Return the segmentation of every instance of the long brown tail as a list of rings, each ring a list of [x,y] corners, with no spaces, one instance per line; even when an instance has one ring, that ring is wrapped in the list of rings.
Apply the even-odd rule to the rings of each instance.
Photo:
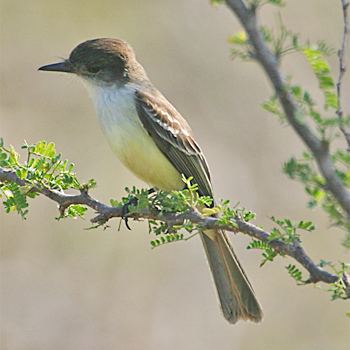
[[[202,234],[201,236],[217,290],[224,316],[230,323],[235,324],[239,319],[246,320],[257,322],[261,321],[263,314],[252,287],[247,278],[224,232],[218,232],[213,230],[209,230]]]

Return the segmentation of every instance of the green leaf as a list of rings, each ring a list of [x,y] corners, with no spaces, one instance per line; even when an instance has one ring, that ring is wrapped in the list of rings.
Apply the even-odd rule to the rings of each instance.
[[[299,222],[297,227],[300,229],[302,229],[310,232],[314,230],[315,230],[315,225],[310,221],[301,221]]]
[[[210,0],[210,3],[215,6],[219,5],[224,3],[225,0]]]
[[[154,248],[170,243],[182,241],[184,240],[184,236],[185,235],[176,233],[172,234],[170,233],[168,234],[162,235],[158,238],[154,240],[151,240],[150,243],[151,247]]]
[[[64,217],[77,218],[83,218],[88,208],[82,205],[76,204],[72,205],[70,205],[65,212],[65,213]]]
[[[277,252],[267,243],[260,240],[253,239],[249,244],[248,243],[247,249],[258,249],[263,251],[262,255],[263,257],[264,258],[260,264],[260,266],[266,265],[264,264],[269,261],[272,262],[274,259],[277,255]]]
[[[247,35],[245,31],[240,31],[238,32],[232,36],[231,35],[228,39],[228,41],[230,44],[239,45],[245,45],[248,43],[248,39]]]
[[[328,63],[324,57],[322,51],[318,48],[306,47],[301,50],[311,66],[313,71],[319,82],[319,86],[323,93],[325,98],[325,109],[329,108],[336,109],[337,107],[337,99],[335,91],[335,85],[332,78],[330,74],[330,68]]]
[[[275,6],[279,6],[280,7],[285,6],[285,1],[283,0],[267,0],[268,3]]]
[[[276,96],[272,96],[266,101],[261,104],[262,108],[268,112],[269,112],[280,118],[282,121],[284,118],[284,114],[282,110],[278,100]]]
[[[289,264],[286,268],[289,274],[294,280],[298,282],[302,282],[303,276],[302,277],[302,272],[294,265],[293,264]]]

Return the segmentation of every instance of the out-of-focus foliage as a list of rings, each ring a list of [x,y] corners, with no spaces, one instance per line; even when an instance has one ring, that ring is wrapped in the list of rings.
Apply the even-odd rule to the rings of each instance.
[[[285,54],[301,54],[309,64],[312,71],[318,83],[319,89],[325,99],[322,106],[317,105],[310,92],[298,84],[292,82],[292,78],[288,77],[287,86],[298,106],[300,114],[300,121],[311,124],[318,136],[330,151],[336,172],[344,187],[350,188],[350,156],[346,146],[340,149],[335,140],[341,138],[340,127],[350,127],[350,115],[345,115],[340,119],[336,113],[338,102],[335,86],[330,67],[327,61],[327,56],[334,54],[335,50],[331,48],[323,41],[313,44],[308,41],[302,42],[300,34],[287,29],[279,16],[279,28],[277,33],[273,32],[268,26],[260,26],[261,34],[279,62]],[[306,151],[300,156],[292,156],[283,166],[283,172],[289,177],[300,182],[303,186],[309,198],[308,203],[308,208],[321,207],[328,216],[331,223],[346,231],[344,245],[350,249],[350,238],[349,234],[350,226],[348,218],[335,199],[327,189],[325,181],[317,169],[314,157],[310,152]],[[254,51],[245,33],[241,31],[229,38],[229,42],[232,46],[231,52],[233,57],[248,60],[254,58]],[[279,120],[285,121],[284,114],[278,100],[277,96],[273,95],[261,105],[265,110],[279,118]]]

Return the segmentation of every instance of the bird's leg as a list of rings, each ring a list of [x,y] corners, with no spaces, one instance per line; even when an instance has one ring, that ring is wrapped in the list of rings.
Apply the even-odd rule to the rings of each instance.
[[[127,203],[124,204],[122,208],[122,218],[124,221],[125,225],[129,231],[131,229],[128,222],[129,206],[136,206],[138,203],[138,199],[134,196],[130,198]],[[156,191],[154,188],[150,188],[148,191],[148,195],[150,195]]]

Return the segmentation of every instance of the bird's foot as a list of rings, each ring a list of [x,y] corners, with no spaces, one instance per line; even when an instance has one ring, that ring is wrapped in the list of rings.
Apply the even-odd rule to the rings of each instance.
[[[123,205],[122,210],[122,217],[121,217],[125,224],[128,230],[131,230],[131,228],[129,225],[128,217],[129,211],[129,207],[132,206],[137,206],[138,202],[138,198],[136,197],[132,197]],[[155,189],[152,188],[148,190],[148,194],[150,195],[155,192]]]
[[[133,197],[129,199],[128,202],[125,203],[122,208],[122,220],[124,221],[125,225],[128,230],[132,230],[131,229],[128,222],[129,207],[132,206],[136,206],[138,203],[138,199],[135,197]]]

